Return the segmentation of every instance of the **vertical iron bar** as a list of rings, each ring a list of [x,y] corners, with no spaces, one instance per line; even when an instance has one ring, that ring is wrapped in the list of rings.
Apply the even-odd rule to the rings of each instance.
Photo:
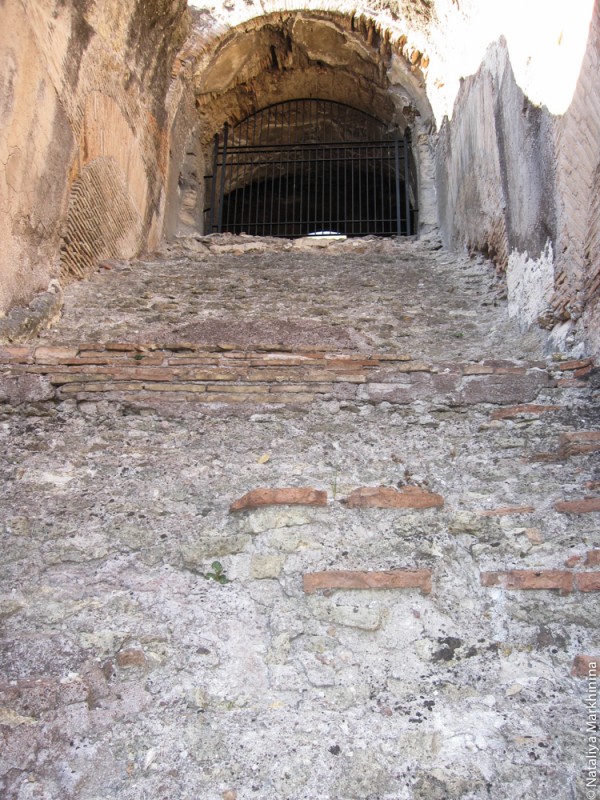
[[[365,162],[366,166],[365,175],[365,183],[366,187],[365,192],[366,209],[365,209],[367,225],[367,229],[363,232],[367,236],[370,232],[368,229],[368,222],[370,214],[369,201],[369,150],[368,145],[365,148]]]
[[[325,165],[326,167],[325,158],[325,146],[322,149],[322,169],[321,192],[321,231],[326,230],[325,221]]]
[[[227,150],[229,126],[225,123],[223,131],[222,169],[220,179],[220,192],[218,216],[218,225],[217,230],[220,234],[222,231],[223,214],[224,198],[224,193],[226,172],[227,156]]]
[[[360,146],[358,149],[358,235],[361,236],[362,234],[362,165],[362,149]]]
[[[270,154],[269,156],[269,148],[267,147],[264,154],[264,180],[263,185],[264,189],[263,194],[262,232],[262,236],[266,236],[267,210],[268,182],[267,178]],[[269,145],[270,133],[270,117],[271,111],[270,108],[267,112],[267,145]]]
[[[231,225],[231,232],[235,233],[237,224],[238,193],[239,181],[239,169],[241,157],[241,154],[239,150],[240,142],[241,141],[239,128],[234,127],[232,130],[232,145],[234,148],[234,155],[237,159],[235,163],[234,196],[233,221]],[[237,155],[236,157],[235,144],[236,140],[235,136],[236,128],[238,131],[238,146]],[[233,163],[232,165],[232,172],[233,170]]]
[[[275,174],[276,152],[274,151],[271,156],[271,201],[269,223],[269,235],[273,235],[274,213],[275,182]],[[274,119],[274,123],[276,126],[276,116],[275,112],[273,113]]]
[[[252,158],[254,154],[253,151],[248,151],[248,164],[250,173],[248,211],[247,218],[248,222],[247,229],[248,227],[247,233],[253,236],[252,225],[254,192],[254,164]],[[256,128],[257,116],[255,112],[253,116],[252,133],[252,146],[255,147],[256,143]]]
[[[354,146],[352,146],[351,151],[351,203],[352,225],[352,233],[355,234],[355,183],[354,160]]]
[[[404,140],[404,169],[405,191],[405,206],[407,235],[410,236],[412,232],[411,230],[410,207],[409,162],[408,155],[409,137],[405,131]]]
[[[387,150],[387,162],[388,184],[388,189],[389,207],[388,216],[389,228],[388,232],[390,235],[393,231],[393,205],[392,182],[391,178],[392,174],[392,154],[390,145],[388,143]]]
[[[291,120],[292,116],[291,107],[291,102],[288,105],[287,125],[288,141],[288,145],[286,157],[286,189],[284,209],[285,221],[283,233],[287,238],[288,234],[288,220],[289,198],[289,187],[290,165],[290,149],[292,141],[292,135]]]
[[[348,214],[348,189],[347,185],[348,171],[348,150],[346,146],[344,146],[343,154],[343,181],[344,185],[343,204],[343,218],[345,229],[340,233],[349,233]]]
[[[305,157],[305,151],[304,149],[306,145],[305,136],[305,102],[303,102],[301,107],[302,111],[301,118],[301,128],[299,132],[300,139],[298,141],[299,150],[298,151],[298,156],[300,160],[300,181],[299,204],[299,214],[298,219],[299,223],[298,234],[302,236],[303,230],[303,202],[304,180],[304,173],[305,167],[304,163]]]
[[[340,169],[340,163],[343,151],[341,146],[337,149],[336,166],[336,214],[337,218],[336,231],[339,233],[343,232],[340,230],[341,226],[341,192]]]
[[[255,173],[258,178],[254,181],[256,194],[256,207],[254,215],[254,230],[253,235],[258,235],[260,203],[260,171],[261,167],[260,160],[262,158],[260,147],[262,136],[262,131],[264,115],[261,111],[257,116],[257,122],[258,134],[255,143],[258,147],[255,158]]]
[[[384,198],[384,161],[385,145],[381,143],[380,148],[380,201],[381,199],[380,213],[379,217],[381,221],[381,234],[385,234],[385,221]]]
[[[281,150],[279,150],[278,157],[278,181],[277,204],[277,214],[275,226],[275,235],[281,235],[281,196],[283,185],[282,173],[283,161],[283,154]],[[275,121],[277,125],[277,117]],[[279,138],[283,141],[282,137]]]
[[[396,221],[397,229],[396,236],[402,236],[401,225],[400,187],[400,170],[399,147],[399,141],[398,132],[396,129],[394,138],[395,156],[395,179],[396,201]]]
[[[213,163],[213,172],[211,184],[211,196],[210,219],[210,233],[212,233],[215,226],[215,214],[217,178],[219,143],[219,135],[215,133],[214,140]]]
[[[318,151],[316,144],[314,148],[315,158],[315,167],[314,190],[314,207],[313,211],[314,215],[314,232],[316,232],[318,227],[318,176],[319,172]],[[314,101],[313,105],[315,118],[315,124],[316,140],[318,143],[318,114],[317,101]]]
[[[242,161],[242,189],[241,206],[240,233],[243,232],[245,217],[246,203],[247,163],[246,161],[248,149],[249,121],[247,118],[245,126],[246,133],[243,139],[245,149],[244,154],[240,154],[240,158]],[[241,130],[240,131],[240,141],[242,141]]]
[[[372,150],[373,160],[373,171],[372,175],[373,183],[373,203],[374,201],[372,221],[373,227],[372,233],[376,233],[375,227],[377,222],[377,170],[376,166],[377,150],[377,146],[373,146]]]

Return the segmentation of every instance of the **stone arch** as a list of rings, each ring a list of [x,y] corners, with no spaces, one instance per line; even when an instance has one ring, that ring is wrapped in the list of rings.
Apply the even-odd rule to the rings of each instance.
[[[213,135],[226,123],[234,124],[262,108],[280,101],[310,97],[336,101],[352,101],[352,105],[403,131],[408,127],[412,132],[420,186],[431,192],[432,180],[421,180],[421,173],[428,177],[433,169],[429,148],[424,144],[435,124],[433,113],[427,96],[424,73],[427,63],[423,51],[409,45],[407,36],[390,24],[385,26],[374,18],[358,16],[342,3],[339,8],[320,8],[314,3],[302,8],[267,13],[259,17],[247,15],[236,26],[213,22],[210,33],[197,28],[178,57],[179,68],[186,71],[194,96],[194,109],[188,124],[188,130],[198,129],[198,149],[202,154],[193,165],[189,161],[190,148],[181,146],[171,165],[170,189],[167,204],[168,233],[189,231],[189,220],[202,218],[203,192],[199,180],[195,186],[188,179],[193,172],[198,175],[208,160]],[[435,226],[435,204],[431,198],[420,197],[421,224]],[[174,129],[181,126],[180,110],[173,114]],[[179,214],[173,214],[173,204],[179,205]],[[176,169],[179,181],[177,186],[173,175]]]

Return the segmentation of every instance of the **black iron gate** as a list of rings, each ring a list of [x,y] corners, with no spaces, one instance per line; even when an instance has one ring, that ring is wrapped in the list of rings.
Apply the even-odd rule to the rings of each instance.
[[[206,196],[210,205],[205,211],[205,230],[265,236],[294,237],[332,232],[355,236],[374,234],[383,236],[412,235],[416,230],[418,212],[416,178],[409,130],[401,136],[397,129],[389,129],[375,118],[344,104],[324,100],[304,99],[275,104],[255,113],[234,127],[225,126],[222,135],[215,135],[212,175],[207,176]]]

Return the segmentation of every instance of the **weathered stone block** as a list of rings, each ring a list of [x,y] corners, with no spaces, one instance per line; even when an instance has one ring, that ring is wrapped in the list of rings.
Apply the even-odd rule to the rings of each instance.
[[[42,402],[53,399],[55,395],[54,389],[46,377],[31,374],[15,375],[0,374],[0,401],[6,402],[10,405],[17,406],[26,403]]]
[[[360,389],[359,399],[368,401],[375,404],[383,402],[406,405],[420,399],[431,399],[433,382],[431,374],[421,373],[415,373],[410,375],[410,380],[406,383],[370,383]]]
[[[304,574],[303,579],[303,586],[304,592],[309,594],[321,590],[334,590],[339,589],[350,590],[383,589],[392,590],[410,588],[418,588],[425,594],[431,592],[431,571],[427,569],[420,569],[416,570],[360,571],[327,571]]]
[[[226,536],[219,536],[207,535],[203,536],[197,541],[182,547],[181,554],[183,564],[186,568],[194,570],[199,569],[208,560],[241,553],[247,547],[251,541],[250,535],[243,533]]]
[[[285,560],[281,557],[272,555],[257,555],[252,557],[251,566],[251,577],[257,580],[268,579],[275,579],[279,577]]]
[[[128,648],[121,650],[117,653],[116,658],[117,665],[122,668],[143,667],[146,665],[147,660],[143,650],[136,648]]]
[[[480,516],[503,516],[515,514],[531,513],[535,511],[534,506],[512,506],[508,507],[502,507],[495,509],[479,511]]]
[[[519,404],[531,402],[535,399],[540,391],[550,385],[550,380],[547,372],[540,370],[531,370],[523,374],[498,374],[483,376],[466,377],[459,393],[459,401],[465,404],[493,403],[498,404]]]
[[[497,409],[491,413],[491,419],[498,420],[515,418],[524,414],[539,415],[548,413],[559,410],[561,406],[553,405],[525,404]]]

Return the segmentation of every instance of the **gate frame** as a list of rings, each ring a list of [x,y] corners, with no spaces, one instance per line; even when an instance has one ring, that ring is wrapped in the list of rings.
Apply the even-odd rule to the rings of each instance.
[[[416,173],[410,128],[406,128],[401,138],[398,127],[393,129],[393,138],[375,140],[321,141],[314,145],[303,143],[291,143],[291,108],[293,104],[317,103],[327,103],[371,120],[383,129],[384,124],[372,115],[344,103],[316,98],[298,98],[269,105],[256,111],[232,127],[226,121],[223,128],[222,139],[218,133],[214,135],[212,174],[204,177],[211,182],[210,195],[210,206],[204,209],[205,219],[209,215],[209,233],[222,233],[225,198],[234,191],[243,190],[244,196],[246,186],[252,186],[252,181],[232,187],[226,196],[225,189],[229,173],[248,164],[239,160],[242,153],[250,156],[260,153],[276,152],[287,153],[285,179],[290,180],[290,151],[305,150],[307,154],[315,152],[315,164],[337,164],[339,177],[339,162],[355,164],[368,163],[369,158],[355,158],[353,154],[336,160],[330,155],[335,148],[359,148],[380,147],[393,148],[393,156],[387,158],[388,166],[393,161],[396,207],[396,231],[378,235],[394,237],[412,236],[418,228],[418,200]],[[250,120],[254,121],[254,134],[256,130],[256,120],[273,109],[287,106],[290,110],[290,141],[286,144],[282,142],[277,145],[245,144],[235,145],[235,132],[245,126],[248,135]],[[284,238],[297,238],[306,234],[280,234],[272,231],[273,225],[295,225],[295,220],[274,223],[272,218],[273,204],[271,197],[271,231],[268,235]],[[349,236],[375,235],[369,232],[346,233]],[[239,161],[227,162],[237,152]],[[330,152],[329,161],[325,160],[325,151],[328,147]],[[322,189],[325,192],[325,170],[323,170]],[[322,150],[324,159],[318,162],[317,155]],[[355,223],[356,219],[342,220],[337,221]],[[402,199],[404,203],[405,217],[402,217]],[[401,182],[404,182],[404,198],[401,191]],[[354,178],[352,178],[352,193],[354,196]],[[269,163],[257,161],[256,166]],[[302,209],[303,197],[301,190],[300,201]],[[262,121],[258,138],[262,136]],[[385,159],[381,155],[381,170]],[[314,120],[318,128],[318,114]],[[332,228],[335,220],[329,220]],[[411,207],[411,192],[414,202]],[[271,162],[273,173],[275,162]],[[258,204],[256,228],[258,226]],[[310,235],[321,235],[317,231]],[[265,193],[264,206],[268,197]],[[230,140],[230,131],[234,132]]]

